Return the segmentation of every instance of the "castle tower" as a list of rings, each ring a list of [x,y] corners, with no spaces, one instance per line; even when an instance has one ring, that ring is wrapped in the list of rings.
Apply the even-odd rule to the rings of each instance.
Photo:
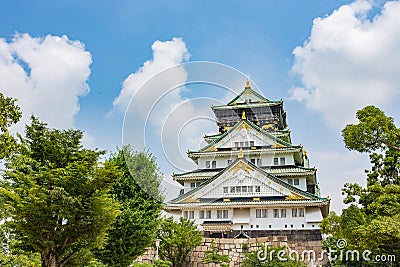
[[[267,236],[283,230],[312,231],[319,231],[319,224],[329,211],[329,199],[320,197],[315,168],[310,168],[307,154],[301,145],[292,144],[282,100],[276,101],[268,100],[253,90],[247,80],[244,90],[226,105],[211,107],[215,114],[219,133],[214,135],[205,135],[206,146],[196,151],[188,151],[188,155],[197,165],[197,170],[173,175],[174,180],[183,185],[180,195],[166,204],[165,210],[176,219],[183,217],[195,220],[206,237],[258,237]]]

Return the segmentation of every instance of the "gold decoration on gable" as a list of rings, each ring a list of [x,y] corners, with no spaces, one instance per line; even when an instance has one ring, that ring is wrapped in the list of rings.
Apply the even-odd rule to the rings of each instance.
[[[238,130],[247,129],[245,130],[250,130],[251,128],[248,124],[243,122],[238,128]]]
[[[197,197],[196,199],[193,195],[183,200],[182,203],[187,203],[200,202],[200,201]]]
[[[249,95],[253,93],[249,90],[245,90],[243,93],[243,95]],[[247,88],[246,87],[246,89],[247,89]]]
[[[232,172],[235,174],[236,173],[240,170],[244,170],[245,172],[249,174],[251,172],[249,171],[254,171],[254,169],[250,166],[247,164],[243,162],[241,162],[237,163],[232,169]]]
[[[275,128],[273,124],[265,124],[267,125],[263,125],[262,128],[263,130],[274,129]]]
[[[217,152],[218,150],[216,146],[215,145],[213,146],[209,147],[211,148],[206,149],[206,152]]]
[[[291,193],[290,195],[286,196],[285,200],[304,200],[305,198],[297,194]]]
[[[285,147],[285,146],[276,142],[276,143],[273,144],[272,148],[281,148]]]

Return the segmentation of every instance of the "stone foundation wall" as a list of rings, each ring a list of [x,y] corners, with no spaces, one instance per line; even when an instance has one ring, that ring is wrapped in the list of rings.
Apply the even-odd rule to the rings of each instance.
[[[222,238],[203,238],[203,243],[192,251],[187,258],[187,267],[215,267],[215,264],[204,264],[200,262],[205,257],[205,251],[210,250],[212,239],[220,254],[230,255],[229,256],[231,260],[230,267],[240,267],[245,257],[245,253],[248,252],[258,250],[260,249],[260,244],[267,246],[277,247],[282,246],[286,247],[287,252],[293,251],[297,251],[301,257],[303,251],[313,250],[316,254],[316,260],[320,257],[322,250],[321,235],[319,230],[292,231],[288,230],[282,235],[273,235],[263,237],[244,239]],[[155,249],[149,248],[145,254],[136,260],[138,262],[151,263],[155,256]],[[314,260],[310,261],[308,256],[306,256],[305,263],[309,266],[329,266],[326,254],[322,261]],[[295,253],[291,255],[295,258]]]

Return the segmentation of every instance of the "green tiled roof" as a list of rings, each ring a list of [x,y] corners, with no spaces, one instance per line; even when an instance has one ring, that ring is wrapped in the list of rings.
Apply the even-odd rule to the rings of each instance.
[[[298,166],[295,166],[291,167],[283,167],[261,168],[265,171],[271,174],[279,176],[294,174],[302,175],[307,174],[314,173],[315,169],[311,168],[307,168]],[[205,169],[207,170],[199,170],[178,174],[174,174],[173,176],[175,180],[195,180],[193,179],[205,180],[211,178],[215,175],[219,173],[221,170],[215,170],[209,169],[211,170]]]
[[[252,163],[248,161],[243,158],[239,158],[229,165],[229,166],[222,170],[217,174],[210,179],[206,180],[200,185],[194,189],[174,199],[169,201],[168,203],[175,203],[188,197],[202,188],[206,185],[217,179],[224,171],[228,169],[239,161],[243,161],[247,164],[248,164],[255,169],[260,171],[261,172],[266,176],[278,184],[286,188],[291,191],[301,195],[310,199],[319,199],[318,196],[302,190],[289,184],[268,172],[260,168]]]
[[[219,173],[222,170],[218,169],[220,170],[211,170],[203,171],[205,170],[197,171],[199,170],[184,173],[178,174],[173,174],[174,179],[177,180],[186,180],[198,178],[203,178],[207,179]]]
[[[311,168],[307,168],[299,166],[293,166],[295,167],[290,167],[274,168],[276,167],[268,168],[261,168],[265,171],[272,174],[277,174],[296,173],[302,173],[315,172],[315,169]]]
[[[266,98],[260,94],[255,91],[250,88],[252,87],[245,87],[245,89],[233,99],[226,105],[231,105],[238,99],[246,92],[249,92],[253,94],[259,98],[263,101],[267,102],[268,103],[273,103],[278,101],[271,101]]]
[[[252,149],[247,150],[243,150],[243,154],[245,155],[250,154],[250,153],[247,152],[251,152],[251,154],[268,154],[268,153],[273,154],[279,154],[289,152],[300,152],[302,148],[298,147],[294,147],[288,148],[284,147],[282,148],[266,148],[251,150]],[[207,155],[212,152],[213,156],[214,157],[221,157],[229,155],[233,155],[237,154],[241,150],[225,150],[221,151],[211,152],[195,151],[190,151],[188,155],[192,157],[196,156]]]
[[[217,143],[221,140],[226,136],[233,132],[240,124],[245,123],[261,134],[275,140],[278,143],[285,146],[290,147],[301,147],[299,146],[295,146],[283,140],[264,130],[257,126],[257,125],[246,119],[247,120],[242,120],[236,123],[234,126],[224,133],[220,135],[214,140],[204,147],[197,151],[189,151],[192,152],[202,152],[207,149],[211,147]]]

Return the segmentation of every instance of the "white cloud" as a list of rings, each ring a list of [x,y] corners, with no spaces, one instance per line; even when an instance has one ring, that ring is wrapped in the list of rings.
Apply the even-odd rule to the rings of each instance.
[[[174,38],[170,41],[155,41],[152,46],[153,54],[153,59],[144,62],[142,67],[136,72],[131,74],[124,80],[121,92],[118,97],[114,100],[113,105],[123,111],[127,108],[132,97],[136,94],[146,81],[156,74],[167,68],[178,64],[189,59],[190,55],[183,40],[180,38]],[[158,97],[165,93],[166,88],[169,89],[177,84],[183,84],[186,80],[186,71],[182,68],[177,68],[173,76],[163,79],[159,85],[155,86],[146,92],[146,97],[142,98],[141,107],[138,107],[136,110],[148,111],[152,104],[154,104],[154,99],[158,99]],[[180,102],[179,89],[170,99],[171,102]],[[146,113],[142,115],[148,115]]]
[[[179,151],[178,138],[187,139],[179,135],[179,130],[188,120],[196,114],[196,110],[190,101],[186,101],[182,94],[186,90],[184,86],[187,80],[187,73],[184,67],[180,66],[169,68],[188,60],[190,56],[185,43],[181,38],[174,38],[169,41],[155,41],[152,46],[153,58],[145,62],[136,72],[129,75],[123,82],[119,96],[114,99],[113,105],[115,109],[127,113],[124,122],[124,144],[131,144],[135,150],[140,150],[144,147],[150,148],[152,153],[157,157],[159,163],[162,167],[162,171],[172,172],[176,164],[180,162],[189,162],[188,158]],[[169,173],[164,176],[163,187],[167,192],[168,198],[177,194],[177,184],[172,180]]]
[[[312,30],[308,41],[302,46],[296,47],[293,52],[295,59],[293,71],[301,76],[302,87],[292,88],[292,97],[299,101],[304,101],[308,108],[320,112],[327,123],[337,129],[343,128],[345,124],[353,121],[356,110],[370,104],[386,107],[398,102],[400,94],[398,87],[400,83],[400,76],[398,72],[400,68],[400,1],[386,2],[379,13],[372,19],[368,19],[368,14],[374,7],[370,1],[359,0],[349,5],[344,5],[328,16],[314,19]]]
[[[89,92],[89,87],[86,82],[90,74],[91,54],[86,50],[81,42],[70,40],[65,35],[61,36],[32,37],[28,34],[15,34],[12,40],[8,42],[4,39],[0,39],[0,90],[4,94],[18,99],[18,104],[23,112],[23,118],[17,129],[21,130],[23,124],[27,122],[31,114],[38,116],[41,120],[47,122],[50,127],[69,128],[74,126],[74,117],[79,110],[78,99]]]

